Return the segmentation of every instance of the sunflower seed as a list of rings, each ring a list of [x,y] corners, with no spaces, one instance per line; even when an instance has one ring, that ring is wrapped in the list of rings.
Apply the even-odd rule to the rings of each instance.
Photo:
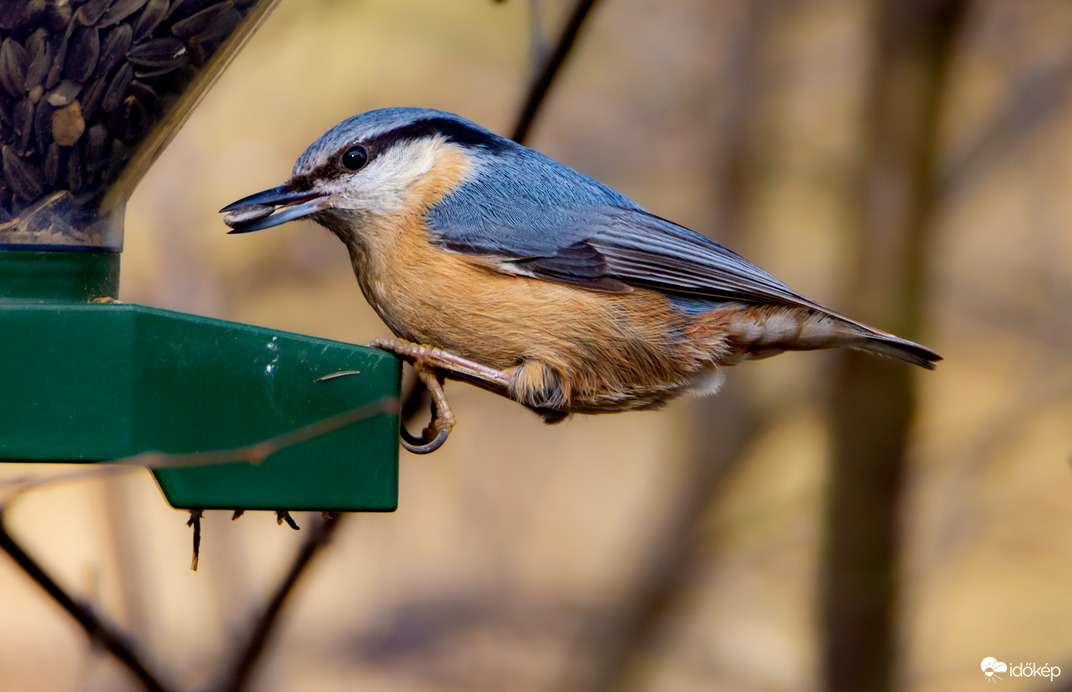
[[[82,153],[82,159],[87,169],[88,185],[97,186],[105,182],[105,172],[109,163],[106,149],[107,145],[107,136],[106,129],[103,124],[99,124],[97,134],[91,127],[83,138]],[[91,141],[91,137],[96,138]]]
[[[134,96],[129,96],[124,100],[120,110],[122,113],[123,138],[127,141],[133,141],[141,135],[145,128],[148,122],[146,110]]]
[[[128,24],[121,24],[108,32],[101,46],[100,55],[94,74],[100,76],[112,70],[123,58],[126,52],[131,48],[133,40],[133,28]]]
[[[271,215],[276,209],[273,205],[251,205],[229,213],[225,216],[223,220],[225,224],[233,228],[239,225],[264,218]]]
[[[151,35],[163,20],[168,12],[169,6],[168,0],[148,0],[143,10],[133,24],[134,36],[134,41],[139,42]]]
[[[98,26],[102,27],[108,27],[121,21],[141,8],[146,2],[146,0],[115,0],[98,22]]]
[[[64,151],[58,144],[53,141],[48,147],[44,161],[43,172],[45,184],[50,187],[54,186],[58,179],[59,173],[63,166],[65,157]]]
[[[124,166],[129,159],[130,152],[127,146],[119,139],[113,139],[111,143],[110,155],[107,169],[105,173],[105,178],[113,180],[118,177]]]
[[[32,62],[44,52],[48,45],[48,32],[44,27],[39,27],[25,39],[24,45],[30,62]]]
[[[94,72],[100,53],[99,31],[93,27],[80,27],[74,31],[68,45],[65,68],[65,76],[78,82],[84,82]]]
[[[128,54],[128,59],[136,65],[149,68],[178,67],[186,60],[187,48],[179,39],[168,37],[150,40],[134,46]]]
[[[26,93],[26,73],[29,62],[28,53],[22,45],[10,38],[6,38],[0,45],[0,86],[14,98],[19,98]]]
[[[143,82],[135,79],[130,85],[129,93],[137,98],[148,113],[153,111],[159,99],[155,91],[149,86]]]
[[[65,106],[75,100],[78,96],[82,89],[82,84],[69,79],[61,82],[46,94],[45,99],[52,107],[60,107]]]
[[[12,121],[12,129],[15,136],[15,143],[19,152],[25,152],[29,147],[29,143],[33,132],[34,122],[34,105],[28,96],[18,102],[14,107]]]
[[[67,162],[67,187],[72,192],[79,192],[83,188],[84,182],[84,171],[82,165],[80,153],[77,147],[68,148],[69,152]]]
[[[47,28],[53,32],[61,32],[68,26],[72,19],[73,11],[70,5],[66,2],[61,1],[57,2],[55,1],[46,3],[46,8],[44,20]]]
[[[171,5],[171,9],[166,18],[174,22],[194,14],[213,2],[213,0],[175,0]]]
[[[186,40],[212,30],[225,14],[235,11],[231,2],[221,2],[205,8],[173,24],[171,30],[176,37]]]
[[[227,12],[223,13],[216,22],[202,33],[189,39],[188,43],[195,64],[202,65],[206,63],[208,59],[218,48],[220,44],[238,25],[241,21],[241,16],[237,10],[230,8]]]
[[[2,159],[2,167],[5,179],[12,190],[21,200],[30,201],[35,200],[42,192],[41,171],[34,165],[24,160],[10,147],[5,145],[0,152]]]
[[[54,57],[50,68],[46,76],[44,84],[46,89],[50,89],[58,83],[63,73],[68,50],[69,40],[74,24],[71,24],[67,33],[59,36],[53,46],[53,53]]]
[[[2,174],[2,170],[0,170],[0,212],[7,214],[8,218],[12,217],[8,211],[10,209],[14,194]]]
[[[27,42],[28,53],[30,61],[26,74],[26,85],[27,89],[43,86],[44,81],[52,62],[52,50],[47,38],[47,32],[40,28]],[[34,40],[36,36],[40,36],[40,40]]]
[[[150,68],[142,67],[135,70],[135,77],[144,80],[151,80],[155,81],[155,78],[175,72],[177,65],[168,65],[163,67]],[[172,81],[178,83],[187,83],[176,76]]]
[[[189,51],[181,61],[165,65],[161,67],[140,67],[135,70],[135,77],[145,80],[155,80],[155,78],[171,73],[176,73],[171,77],[170,82],[178,84],[188,84],[191,80],[189,75],[184,75],[183,71],[187,69],[192,70],[196,74],[196,68],[191,67],[187,59],[190,55]]]
[[[0,29],[9,30],[13,29],[19,22],[21,18],[23,9],[18,2],[10,1],[0,2]]]
[[[13,33],[20,33],[28,27],[36,26],[40,21],[45,11],[45,0],[7,0],[0,3],[0,28],[7,30],[13,30]]]
[[[95,80],[83,91],[80,99],[82,106],[83,116],[88,119],[92,119],[95,115],[109,82],[107,76],[101,76]]]
[[[227,12],[223,13],[216,23],[206,31],[196,36],[192,39],[201,43],[218,42],[227,38],[238,26],[241,22],[242,16],[238,10],[232,7]]]
[[[81,137],[85,131],[86,125],[82,116],[80,104],[77,100],[66,106],[56,109],[52,115],[51,123],[53,139],[61,146],[73,146]]]
[[[74,16],[77,21],[85,26],[94,26],[99,22],[111,4],[113,0],[87,0],[75,11]]]
[[[118,70],[109,83],[102,96],[100,106],[104,111],[109,112],[114,110],[121,104],[122,100],[126,95],[130,84],[133,79],[134,69],[133,65],[129,62],[125,62]]]
[[[52,140],[52,121],[54,110],[50,104],[46,102],[36,103],[34,117],[34,133],[37,153],[43,151]]]
[[[107,129],[102,123],[98,122],[92,126],[86,131],[85,142],[84,159],[88,162],[92,162],[98,166],[103,164],[103,157],[107,143]]]

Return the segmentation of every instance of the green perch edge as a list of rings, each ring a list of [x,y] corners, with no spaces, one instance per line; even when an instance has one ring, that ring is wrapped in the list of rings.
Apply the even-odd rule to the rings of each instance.
[[[393,355],[361,346],[131,304],[90,301],[114,295],[118,280],[118,253],[0,250],[0,462],[148,462],[169,504],[176,508],[309,511],[394,511],[398,502],[398,404],[401,364]],[[342,371],[357,373],[321,381],[321,377]]]

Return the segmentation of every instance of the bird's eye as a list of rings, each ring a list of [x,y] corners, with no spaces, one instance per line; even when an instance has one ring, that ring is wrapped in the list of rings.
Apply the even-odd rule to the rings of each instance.
[[[341,160],[342,165],[347,169],[351,171],[356,171],[362,168],[368,162],[368,152],[362,145],[356,145],[351,147],[342,155]]]

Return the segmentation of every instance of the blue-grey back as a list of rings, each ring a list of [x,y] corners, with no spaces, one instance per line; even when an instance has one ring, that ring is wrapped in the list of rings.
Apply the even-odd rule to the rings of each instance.
[[[353,116],[328,131],[301,156],[294,172],[306,171],[347,144],[364,141],[388,142],[438,135],[464,148],[470,159],[470,172],[460,185],[427,210],[427,222],[434,242],[448,251],[514,260],[517,273],[610,289],[627,284],[650,286],[675,294],[688,294],[722,300],[773,301],[819,308],[755,265],[700,234],[649,213],[617,191],[542,154],[515,143],[452,113],[421,108],[387,108]]]

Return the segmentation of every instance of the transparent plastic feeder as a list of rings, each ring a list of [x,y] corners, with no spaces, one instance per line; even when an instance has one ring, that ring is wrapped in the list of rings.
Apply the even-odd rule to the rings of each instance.
[[[172,138],[210,86],[279,0],[25,0],[0,3],[0,206],[0,250],[70,250],[118,252],[122,249],[124,206],[138,181]]]

